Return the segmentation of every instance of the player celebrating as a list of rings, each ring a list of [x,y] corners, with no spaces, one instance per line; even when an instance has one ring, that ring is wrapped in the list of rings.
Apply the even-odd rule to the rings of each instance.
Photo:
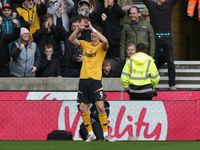
[[[104,108],[104,104],[103,89],[101,82],[102,72],[102,64],[107,51],[109,47],[109,45],[107,39],[102,35],[102,31],[101,27],[96,26],[95,28],[92,26],[90,22],[86,19],[83,20],[81,20],[81,22],[78,28],[73,32],[69,38],[70,41],[79,48],[83,50],[83,61],[80,76],[79,86],[78,93],[78,100],[76,100],[80,103],[79,110],[80,108],[82,118],[85,126],[88,132],[88,136],[86,142],[89,142],[96,139],[96,136],[95,136],[92,128],[90,114],[89,116],[88,109],[88,104],[91,103],[95,103],[96,106],[99,113],[99,118],[102,128],[104,136],[104,141],[114,142],[114,140],[108,136],[108,129],[107,116]],[[82,30],[91,30],[91,38],[92,42],[88,42],[81,40],[76,39],[77,34]]]

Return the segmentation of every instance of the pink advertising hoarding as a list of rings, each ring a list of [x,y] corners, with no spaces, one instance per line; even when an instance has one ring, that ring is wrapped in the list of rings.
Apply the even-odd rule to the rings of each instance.
[[[110,101],[110,108],[111,112],[109,117],[110,135],[116,140],[127,140],[129,136],[137,137],[138,140],[195,140],[200,139],[199,129],[200,119],[200,101],[185,100],[173,101],[158,101]],[[47,140],[47,134],[55,130],[66,130],[72,132],[74,140],[81,140],[78,131],[79,131],[79,127],[82,122],[81,116],[76,107],[77,103],[74,99],[74,94],[71,95],[72,100],[61,101],[62,96],[55,92],[50,93],[48,92],[16,92],[14,101],[8,98],[6,99],[6,95],[11,98],[12,92],[5,92],[4,97],[5,99],[0,101],[0,139],[5,140]],[[34,100],[34,95],[41,99]],[[66,94],[70,97],[70,94]]]

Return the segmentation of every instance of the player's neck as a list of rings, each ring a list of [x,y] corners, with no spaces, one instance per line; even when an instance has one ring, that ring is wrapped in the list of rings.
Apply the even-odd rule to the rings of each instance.
[[[92,43],[92,46],[95,46],[99,44],[101,42],[98,40],[94,40],[96,41],[92,41],[91,45]]]

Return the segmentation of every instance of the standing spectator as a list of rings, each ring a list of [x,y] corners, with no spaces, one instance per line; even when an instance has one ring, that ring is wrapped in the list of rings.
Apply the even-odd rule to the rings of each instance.
[[[146,54],[145,53],[146,49],[144,44],[140,43],[139,43],[136,48],[137,53],[130,58],[126,63],[123,69],[121,77],[121,81],[123,86],[126,91],[130,96],[130,100],[152,100],[153,95],[154,97],[155,88],[158,83],[160,79],[160,76],[155,64],[153,58],[152,58]]]
[[[154,29],[156,38],[156,43],[155,62],[156,63],[158,70],[164,63],[163,61],[161,65],[159,62],[159,58],[161,51],[159,50],[163,49],[164,51],[165,58],[168,66],[168,70],[169,84],[170,90],[177,90],[175,86],[175,75],[176,77],[175,70],[174,60],[173,51],[173,42],[171,34],[171,20],[172,12],[174,5],[179,1],[177,0],[156,0],[156,2],[149,0],[143,0],[144,5],[145,4],[149,11],[150,17],[151,18],[150,21]]]
[[[101,0],[98,7],[97,8],[96,20],[98,21],[100,26],[103,27],[104,32],[103,33],[103,34],[107,39],[109,42],[109,49],[106,56],[114,58],[119,57],[119,48],[120,44],[121,32],[122,29],[120,25],[120,18],[124,17],[125,15],[125,13],[117,3],[117,0]],[[107,17],[105,21],[102,20],[102,16],[103,12]]]
[[[104,104],[103,88],[101,83],[102,71],[102,64],[109,46],[107,39],[102,35],[102,29],[98,26],[94,28],[88,20],[81,20],[81,22],[78,28],[70,35],[69,40],[75,45],[83,50],[83,57],[84,55],[83,61],[79,83],[78,98],[77,102],[81,103],[79,108],[81,112],[82,118],[85,126],[88,132],[88,134],[86,142],[89,142],[96,139],[96,137],[94,134],[92,127],[91,120],[90,116],[88,112],[88,104],[91,103],[95,103],[96,106],[99,114],[99,118],[103,132],[104,140],[110,142],[114,142],[114,141],[108,134],[108,126],[107,115],[105,111]],[[83,40],[80,40],[76,39],[77,34],[83,29],[87,29],[92,31],[91,34],[91,38],[92,42],[88,42]]]
[[[80,0],[78,3],[78,5],[74,5],[74,7],[70,13],[70,23],[74,21],[75,20],[79,20],[80,17],[85,16],[90,18],[92,24],[97,24],[96,21],[94,14],[94,6],[90,4],[91,3],[87,0]]]
[[[134,5],[132,0],[118,0],[118,5],[122,8],[123,12],[124,10],[126,14],[123,18],[122,17],[120,22],[122,26],[123,26],[128,23],[130,23],[130,18],[129,17],[128,10],[134,6],[136,5]]]
[[[8,34],[13,33],[15,26],[15,24],[11,21],[16,18],[16,14],[14,13],[12,13],[11,5],[8,3],[7,3],[3,5],[2,12],[3,16],[2,14],[2,26],[1,28],[2,32]],[[12,44],[14,41],[13,42],[9,44],[9,54],[11,49]],[[19,27],[20,27],[20,21],[17,19]]]
[[[67,32],[62,25],[62,20],[61,16],[64,11],[61,7],[58,11],[57,25],[57,29],[60,36],[64,42],[65,46],[65,50],[64,55],[61,61],[61,68],[63,73],[63,77],[79,77],[83,59],[83,53],[82,49],[76,46],[69,41],[69,37],[71,34],[71,32]],[[85,30],[83,30],[79,32],[76,37],[77,39],[82,40],[91,41],[90,37],[88,37],[88,34],[86,34]],[[71,31],[75,31],[79,26],[80,25],[80,21],[76,20],[73,23],[72,21]],[[81,18],[88,20],[89,22],[89,18],[87,17],[82,16],[82,17],[78,19],[82,19]]]
[[[189,17],[193,17],[194,15],[195,5],[196,7],[197,1],[198,3],[198,18],[200,22],[200,10],[199,12],[200,8],[200,0],[189,0],[188,3],[187,13]]]
[[[149,12],[147,8],[143,8],[145,9],[142,9],[141,14],[142,18],[145,20],[150,21],[150,19]]]
[[[14,77],[34,77],[35,75],[36,70],[39,68],[40,64],[40,53],[36,43],[32,42],[30,36],[30,32],[25,28],[23,27],[21,28],[20,37],[17,42],[13,43],[11,50],[11,55],[12,59],[11,64],[10,70],[11,68],[11,75]]]
[[[52,44],[47,44],[43,47],[45,47],[44,52],[46,56],[47,57],[41,57],[41,66],[40,64],[41,77],[55,77],[62,78],[61,73],[61,71],[59,63],[59,58],[54,58],[52,54],[54,53],[53,46]]]
[[[20,30],[18,22],[16,19],[14,19],[11,21],[15,24],[15,28],[13,32],[14,33],[7,34],[2,32],[0,27],[0,77],[8,77],[10,76],[9,61],[10,63],[9,48],[9,43],[18,39],[20,35]],[[0,16],[0,26],[2,26],[2,19]]]
[[[22,6],[16,8],[17,11],[20,16],[22,16],[21,20],[19,21],[21,21],[21,25],[22,27],[26,27],[30,32],[30,36],[33,42],[33,39],[32,34],[38,29],[40,29],[40,18],[41,16],[46,14],[47,10],[44,0],[41,0],[40,6],[39,4],[35,4],[33,0],[25,0],[22,4]]]
[[[53,19],[56,26],[57,17],[58,15],[58,11],[59,7],[64,7],[65,12],[62,15],[62,20],[63,24],[62,24],[67,32],[68,30],[69,32],[69,20],[68,13],[73,9],[74,3],[72,0],[58,0],[60,1],[54,0],[49,0],[50,7],[48,8],[47,13],[48,14],[53,16]]]
[[[127,45],[130,43],[136,44],[140,43],[144,43],[145,46],[147,50],[146,53],[151,56],[153,57],[155,52],[155,39],[153,27],[151,26],[150,22],[149,22],[145,20],[140,17],[140,13],[139,8],[138,8],[134,6],[129,11],[129,15],[131,19],[131,21],[130,23],[125,25],[122,31],[121,39],[120,44],[120,60],[126,59],[125,58],[125,54]]]
[[[44,50],[44,46],[47,44],[52,44],[53,46],[54,51],[53,56],[54,57],[60,58],[62,54],[61,46],[60,41],[61,43],[61,38],[58,33],[54,24],[53,18],[49,17],[48,18],[47,17],[43,23],[41,28],[37,30],[36,31],[33,35],[33,38],[37,45],[40,51],[40,53],[43,58],[43,56],[47,57],[46,56],[43,52]]]

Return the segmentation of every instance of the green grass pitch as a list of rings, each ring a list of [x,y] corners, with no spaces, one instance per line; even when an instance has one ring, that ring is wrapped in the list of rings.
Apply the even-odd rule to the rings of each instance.
[[[97,141],[87,142],[89,143],[82,141],[59,141],[61,140],[53,141],[7,141],[1,140],[0,143],[0,150],[200,150],[200,141],[121,141],[111,142]]]

